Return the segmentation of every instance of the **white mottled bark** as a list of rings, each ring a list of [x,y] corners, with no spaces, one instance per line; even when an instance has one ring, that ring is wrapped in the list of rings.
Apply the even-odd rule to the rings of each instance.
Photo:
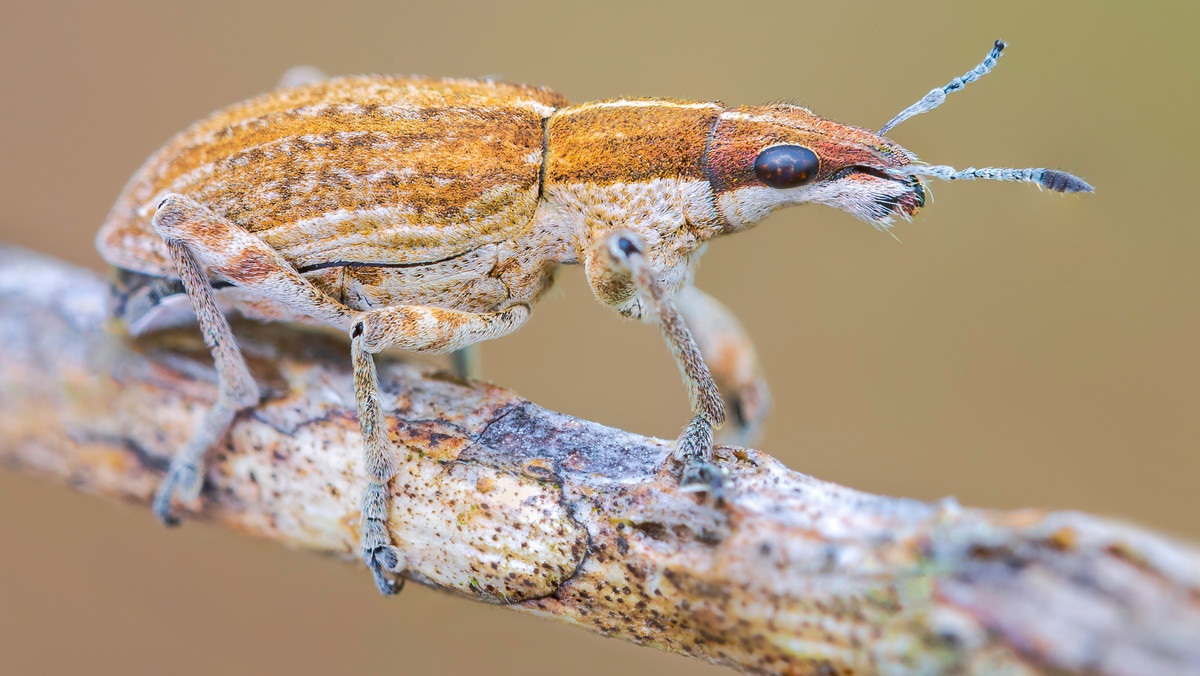
[[[1200,674],[1200,552],[1140,529],[1076,513],[994,512],[870,495],[797,474],[759,451],[720,447],[717,460],[731,472],[727,506],[709,506],[654,473],[669,444],[554,413],[506,392],[384,358],[379,367],[391,436],[410,451],[393,489],[392,536],[408,557],[410,579],[484,601],[577,624],[595,631],[753,672],[813,674]],[[0,461],[11,468],[60,479],[84,490],[147,503],[170,457],[216,394],[211,363],[195,331],[166,332],[134,344],[104,327],[105,285],[91,274],[24,251],[0,248]],[[357,546],[360,446],[346,342],[284,326],[236,327],[265,396],[261,405],[236,419],[227,442],[212,453],[205,489],[190,516],[295,545],[354,556]]]

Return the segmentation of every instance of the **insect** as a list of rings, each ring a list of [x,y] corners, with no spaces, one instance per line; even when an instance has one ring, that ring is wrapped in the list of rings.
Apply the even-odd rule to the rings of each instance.
[[[620,99],[573,105],[549,89],[479,80],[360,76],[306,81],[224,109],[183,131],[148,159],[125,188],[96,238],[100,254],[118,269],[118,312],[134,335],[186,318],[197,320],[219,373],[218,399],[174,458],[152,504],[158,517],[173,524],[172,498],[195,499],[202,483],[205,454],[225,433],[237,413],[261,398],[225,316],[235,311],[252,319],[328,324],[348,333],[364,450],[361,553],[382,593],[398,592],[406,561],[387,532],[390,481],[399,463],[385,431],[373,354],[390,347],[429,353],[454,351],[520,328],[560,265],[580,264],[597,299],[626,316],[658,323],[682,374],[694,412],[664,470],[720,501],[724,474],[712,461],[713,435],[727,417],[720,381],[742,432],[754,432],[766,407],[766,393],[748,340],[729,311],[691,286],[692,273],[706,241],[749,228],[778,207],[807,203],[829,204],[880,227],[914,214],[928,199],[922,177],[1029,181],[1062,193],[1092,190],[1072,174],[1047,169],[955,169],[918,163],[915,155],[880,134],[822,119],[803,107],[785,104],[729,108],[719,103],[656,99]],[[884,127],[938,106],[947,95],[990,71],[1005,45],[999,41],[980,66],[926,96]]]

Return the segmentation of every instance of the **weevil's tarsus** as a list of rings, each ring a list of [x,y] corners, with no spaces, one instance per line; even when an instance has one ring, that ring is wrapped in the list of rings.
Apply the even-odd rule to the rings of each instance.
[[[978,79],[992,70],[1006,47],[1006,43],[1001,40],[996,40],[988,55],[974,68],[963,75],[952,80],[946,85],[933,89],[921,99],[904,110],[893,118],[882,127],[878,133],[882,135],[902,122],[914,116],[928,112],[938,107],[944,102],[948,94],[962,89],[969,83]]]
[[[989,180],[1033,183],[1045,188],[1061,193],[1094,192],[1094,187],[1072,174],[1058,170],[1039,168],[1014,169],[1010,168],[970,168],[960,170],[944,165],[925,165],[916,164],[900,167],[888,168],[892,174],[928,176],[948,181],[963,180]]]
[[[198,423],[182,449],[171,458],[166,475],[157,488],[152,501],[152,511],[158,520],[169,527],[179,525],[180,520],[172,511],[172,501],[177,498],[185,503],[199,496],[205,473],[205,457],[212,446],[225,434],[237,412],[223,401],[217,401],[205,414]]]

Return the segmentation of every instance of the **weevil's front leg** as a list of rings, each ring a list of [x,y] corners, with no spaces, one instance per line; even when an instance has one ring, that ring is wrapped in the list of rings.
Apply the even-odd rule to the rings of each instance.
[[[430,307],[408,306],[387,307],[364,313],[351,329],[356,401],[364,443],[364,465],[368,483],[362,502],[361,554],[372,572],[378,588],[384,594],[396,594],[404,584],[387,575],[400,573],[405,567],[403,555],[391,543],[387,525],[390,512],[390,495],[387,486],[399,469],[394,449],[388,440],[384,423],[373,353],[392,347],[424,352],[443,352],[462,348],[479,341],[501,336],[518,328],[528,317],[529,305],[519,304],[498,312],[479,314]]]
[[[213,356],[218,375],[218,396],[213,406],[202,419],[183,448],[172,457],[166,476],[158,488],[152,503],[153,513],[166,525],[176,525],[179,519],[171,514],[171,502],[174,494],[185,500],[194,499],[200,491],[204,474],[204,458],[208,450],[227,430],[237,411],[257,403],[260,393],[233,335],[229,323],[216,304],[211,285],[186,245],[178,240],[167,240],[168,249],[195,311],[205,342]]]
[[[690,399],[693,417],[676,443],[674,460],[684,463],[680,482],[699,490],[707,489],[712,497],[719,501],[723,494],[723,472],[712,463],[713,431],[724,423],[725,409],[719,392],[686,321],[660,283],[644,253],[644,247],[639,237],[633,233],[618,231],[608,235],[599,243],[609,264],[607,270],[598,270],[593,274],[608,275],[610,288],[631,282],[639,293],[645,306],[659,326],[683,377]]]
[[[715,299],[689,284],[681,289],[675,296],[675,303],[684,317],[721,392],[732,423],[724,428],[718,438],[721,442],[744,446],[755,442],[761,430],[762,424],[770,408],[770,394],[755,349],[747,334],[732,313]]]

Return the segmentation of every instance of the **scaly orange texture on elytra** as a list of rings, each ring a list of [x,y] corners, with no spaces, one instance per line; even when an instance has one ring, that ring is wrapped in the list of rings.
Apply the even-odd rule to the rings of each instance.
[[[162,245],[150,226],[156,196],[171,192],[187,195],[265,240],[299,269],[336,261],[389,264],[421,263],[457,255],[480,244],[508,239],[531,221],[536,207],[542,151],[542,119],[566,101],[550,90],[477,81],[347,77],[303,88],[283,89],[223,110],[183,131],[150,158],[129,183],[97,239],[102,254],[119,266],[153,275],[172,276]]]

